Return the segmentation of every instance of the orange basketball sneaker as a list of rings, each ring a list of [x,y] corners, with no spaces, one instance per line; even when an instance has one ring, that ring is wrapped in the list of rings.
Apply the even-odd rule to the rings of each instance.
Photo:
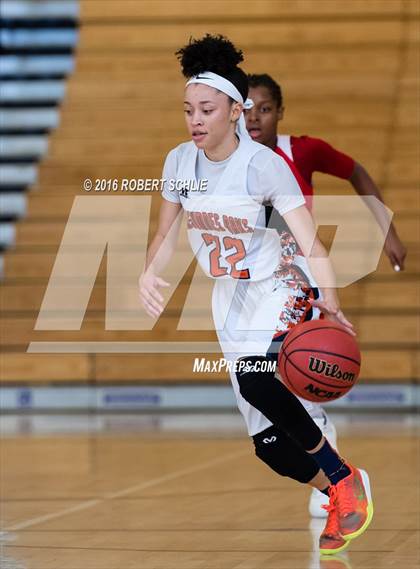
[[[319,547],[321,555],[330,555],[338,553],[342,551],[348,547],[349,542],[345,540],[341,534],[338,513],[338,509],[335,502],[332,498],[335,491],[335,486],[330,486],[330,504],[326,506],[322,506],[328,513],[327,522],[324,529],[319,538]]]
[[[341,480],[337,484],[330,487],[330,505],[325,507],[329,513],[327,524],[320,538],[320,552],[325,555],[337,553],[345,549],[349,541],[361,535],[368,528],[373,516],[373,505],[370,488],[369,478],[366,472],[353,467],[347,464],[351,472],[348,476]]]

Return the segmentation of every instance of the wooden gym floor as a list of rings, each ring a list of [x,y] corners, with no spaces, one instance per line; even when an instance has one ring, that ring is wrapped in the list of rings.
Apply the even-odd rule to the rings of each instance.
[[[82,417],[1,417],[1,486],[2,551],[0,565],[2,569],[384,569],[417,569],[419,565],[419,443],[416,430],[416,417],[404,415],[336,416],[341,452],[355,463],[367,469],[371,477],[375,504],[375,516],[370,530],[352,544],[347,554],[335,559],[319,559],[314,545],[322,525],[310,522],[307,511],[308,489],[278,477],[256,459],[237,415],[179,416],[172,415],[104,416],[91,415]]]

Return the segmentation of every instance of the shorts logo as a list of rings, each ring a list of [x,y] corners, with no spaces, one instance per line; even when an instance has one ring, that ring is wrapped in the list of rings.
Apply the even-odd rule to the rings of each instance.
[[[309,370],[316,373],[316,374],[343,380],[344,381],[354,382],[355,374],[351,372],[345,372],[336,364],[331,364],[326,361],[310,356],[309,359]]]
[[[271,438],[267,438],[267,437],[263,439],[263,442],[266,444],[273,442],[275,442],[277,439],[277,437],[273,436]]]
[[[327,399],[333,398],[334,399],[340,396],[342,392],[334,392],[325,390],[318,387],[316,387],[312,384],[310,383],[303,389],[306,391],[310,392],[310,393],[315,395],[320,398]]]

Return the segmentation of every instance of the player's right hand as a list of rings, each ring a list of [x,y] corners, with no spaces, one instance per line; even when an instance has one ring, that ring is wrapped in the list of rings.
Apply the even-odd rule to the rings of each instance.
[[[310,299],[309,301],[312,306],[318,308],[324,314],[325,318],[343,326],[350,335],[356,336],[353,325],[344,315],[342,311],[336,303],[326,300],[318,300]]]
[[[158,287],[168,287],[171,285],[161,278],[146,270],[139,278],[139,297],[148,315],[155,318],[159,317],[163,310],[164,297],[159,293]]]

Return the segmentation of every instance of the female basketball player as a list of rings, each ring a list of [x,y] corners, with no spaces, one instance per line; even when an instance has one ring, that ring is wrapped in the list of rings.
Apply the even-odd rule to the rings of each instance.
[[[352,327],[341,311],[333,284],[334,276],[324,248],[318,240],[312,219],[298,185],[289,167],[270,150],[251,140],[246,131],[243,110],[247,106],[248,80],[238,65],[243,59],[242,54],[224,37],[207,35],[200,40],[192,41],[178,52],[183,73],[187,78],[184,106],[187,127],[192,141],[180,145],[168,154],[162,177],[168,181],[175,180],[183,186],[179,194],[170,190],[170,183],[165,184],[157,233],[148,250],[145,270],[140,278],[140,298],[149,316],[158,317],[163,309],[163,299],[158,288],[169,285],[160,276],[175,248],[181,209],[186,213],[190,243],[203,270],[215,280],[212,303],[214,322],[225,357],[237,363],[237,371],[232,380],[238,403],[254,442],[256,455],[276,472],[317,488],[330,497],[328,520],[320,539],[320,551],[326,555],[343,550],[368,527],[374,513],[367,474],[352,466],[337,455],[300,402],[267,368],[267,354],[276,350],[276,341],[299,318],[288,305],[290,281],[282,275],[276,275],[281,246],[277,231],[265,228],[264,203],[271,203],[284,219],[306,257],[314,279],[321,284],[322,299],[312,299],[312,313],[315,317],[321,310],[327,318],[339,323],[352,333]],[[193,181],[207,179],[207,191],[203,193],[191,191]],[[322,268],[315,258],[322,258]]]
[[[323,140],[307,136],[300,136],[278,135],[278,122],[283,119],[284,113],[283,97],[281,87],[267,74],[252,74],[247,76],[249,81],[249,96],[254,103],[253,109],[246,110],[245,115],[248,132],[254,140],[271,148],[283,157],[291,160],[303,179],[305,184],[301,188],[304,194],[309,196],[313,194],[312,176],[314,172],[322,172],[340,178],[348,180],[357,193],[361,196],[374,196],[383,203],[383,199],[379,189],[363,166],[352,158],[334,148]],[[391,223],[385,243],[384,249],[395,271],[403,270],[406,253],[406,249],[399,239],[395,226]]]

